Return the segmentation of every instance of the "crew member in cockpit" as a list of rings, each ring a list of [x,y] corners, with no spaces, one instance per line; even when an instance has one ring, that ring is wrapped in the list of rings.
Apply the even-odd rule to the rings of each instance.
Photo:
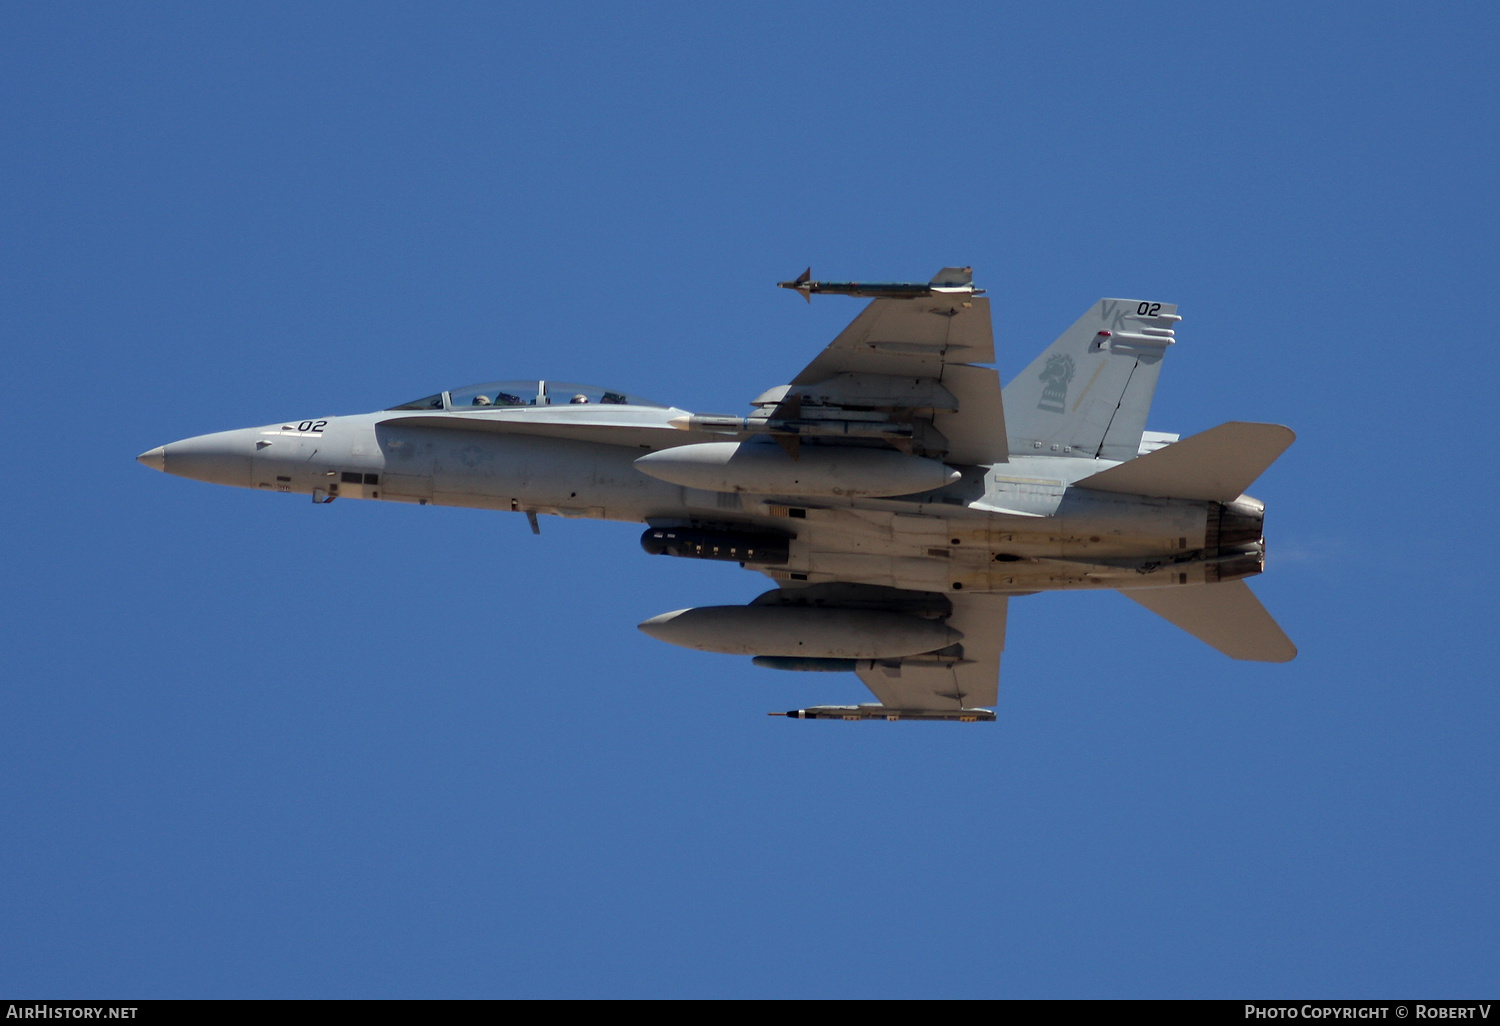
[[[586,404],[590,402],[587,396],[581,393],[577,393],[570,400],[570,404]]]

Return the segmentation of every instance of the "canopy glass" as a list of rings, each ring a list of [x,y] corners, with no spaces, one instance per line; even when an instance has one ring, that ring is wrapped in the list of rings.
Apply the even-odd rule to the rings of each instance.
[[[637,396],[596,386],[568,382],[530,379],[486,383],[455,389],[396,406],[391,410],[470,410],[489,407],[505,408],[575,404],[625,405],[662,408],[667,406]]]

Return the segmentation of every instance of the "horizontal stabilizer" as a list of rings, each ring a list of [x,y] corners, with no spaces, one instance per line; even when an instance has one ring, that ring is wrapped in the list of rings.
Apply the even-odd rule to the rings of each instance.
[[[1206,501],[1230,502],[1239,497],[1295,440],[1295,434],[1285,426],[1231,421],[1075,482],[1076,486],[1113,492]]]
[[[1231,658],[1265,662],[1288,662],[1297,656],[1297,649],[1242,580],[1215,584],[1129,590],[1122,594]]]

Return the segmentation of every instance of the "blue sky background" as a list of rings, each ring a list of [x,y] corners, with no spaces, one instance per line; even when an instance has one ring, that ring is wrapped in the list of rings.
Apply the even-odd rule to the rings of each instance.
[[[4,586],[0,604],[0,994],[12,996],[1493,996],[1500,969],[1500,792],[1494,572],[1497,215],[1497,9],[1489,4],[804,5],[7,4],[0,8],[0,323],[7,369]],[[1149,426],[1189,434],[1232,419],[1287,423],[1300,439],[1253,490],[1268,503],[1269,569],[1253,586],[1302,649],[1289,666],[1233,663],[1113,593],[1042,595],[1013,602],[997,725],[795,723],[765,711],[865,697],[853,676],[781,674],[651,641],[634,624],[669,608],[750,600],[770,583],[726,565],[646,557],[635,526],[545,519],[539,540],[519,515],[266,495],[163,477],[133,462],[141,450],[206,431],[374,409],[472,381],[533,375],[596,382],[705,412],[733,412],[804,365],[860,308],[837,297],[808,305],[770,286],[809,265],[822,277],[922,278],[966,262],[992,296],[1000,369],[1007,380],[1101,295],[1177,301],[1184,316]]]

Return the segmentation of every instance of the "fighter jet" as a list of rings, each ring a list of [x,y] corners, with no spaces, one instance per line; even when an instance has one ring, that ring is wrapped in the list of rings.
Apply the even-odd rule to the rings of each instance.
[[[693,649],[752,657],[754,664],[776,670],[855,673],[879,701],[771,713],[800,719],[993,721],[1010,599],[1060,589],[1114,589],[1233,659],[1282,662],[1297,651],[1244,582],[1264,569],[1263,503],[1243,492],[1295,439],[1286,426],[1232,421],[1187,438],[1144,429],[1161,366],[1181,318],[1170,302],[1102,298],[1002,390],[994,360],[990,308],[967,268],[944,268],[928,283],[782,282],[807,297],[827,293],[875,297],[792,382],[751,398],[749,415],[697,414],[616,390],[548,380],[501,381],[445,390],[374,413],[301,419],[195,437],[150,450],[137,460],[165,473],[226,485],[311,496],[314,504],[359,499],[506,510],[525,514],[536,533],[539,514],[645,523],[641,546],[653,555],[732,562],[770,578],[775,586],[748,604],[680,609],[647,619],[639,628],[653,638]]]

